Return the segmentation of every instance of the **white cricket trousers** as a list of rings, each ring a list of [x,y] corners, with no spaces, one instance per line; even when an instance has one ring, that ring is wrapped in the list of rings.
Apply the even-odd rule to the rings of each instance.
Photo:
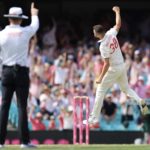
[[[136,101],[140,105],[141,98],[130,88],[128,82],[127,73],[125,65],[125,63],[122,64],[114,66],[110,66],[108,70],[104,76],[100,84],[99,83],[96,92],[96,96],[94,106],[91,114],[98,119],[99,119],[100,113],[103,103],[104,98],[106,93],[111,86],[115,83],[117,83],[120,87],[121,91],[128,95],[131,98]]]

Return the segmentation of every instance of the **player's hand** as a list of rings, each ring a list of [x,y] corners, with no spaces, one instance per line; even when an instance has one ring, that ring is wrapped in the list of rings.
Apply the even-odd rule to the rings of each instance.
[[[96,80],[96,84],[100,84],[101,82],[101,78],[99,78]]]
[[[117,6],[115,6],[111,9],[116,13],[120,12],[120,8]]]
[[[39,11],[37,8],[36,9],[33,1],[31,4],[31,15],[33,16],[37,16]]]

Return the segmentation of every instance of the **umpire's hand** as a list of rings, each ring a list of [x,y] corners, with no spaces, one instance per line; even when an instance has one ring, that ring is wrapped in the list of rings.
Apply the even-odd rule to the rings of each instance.
[[[39,11],[37,8],[36,9],[33,1],[31,4],[31,15],[33,16],[37,16]]]

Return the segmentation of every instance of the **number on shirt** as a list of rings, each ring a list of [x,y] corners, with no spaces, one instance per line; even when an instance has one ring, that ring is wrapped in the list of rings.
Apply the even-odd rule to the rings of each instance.
[[[114,52],[118,47],[118,42],[116,38],[114,37],[113,36],[112,41],[110,44],[110,49],[111,47],[112,51],[110,54],[114,53]]]

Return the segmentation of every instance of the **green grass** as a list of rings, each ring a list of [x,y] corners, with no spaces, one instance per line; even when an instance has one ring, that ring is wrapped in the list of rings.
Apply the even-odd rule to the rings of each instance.
[[[150,145],[105,145],[101,144],[103,145],[42,145],[38,146],[38,150],[150,150]],[[18,146],[9,146],[9,145],[5,147],[5,150],[20,150],[20,147]]]

